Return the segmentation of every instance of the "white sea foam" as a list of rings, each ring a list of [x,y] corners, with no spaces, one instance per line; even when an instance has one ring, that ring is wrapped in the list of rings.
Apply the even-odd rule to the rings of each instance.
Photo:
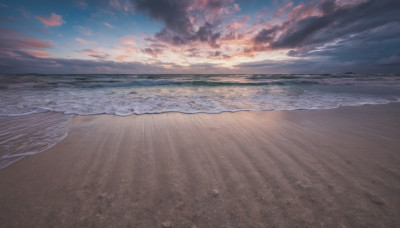
[[[26,157],[40,153],[52,147],[65,138],[67,134],[69,121],[71,116],[58,113],[47,112],[38,114],[15,117],[0,117],[0,122],[1,126],[0,133],[0,169],[4,168]]]
[[[52,111],[67,114],[89,115],[98,114],[111,114],[123,116],[138,114],[170,112],[197,113],[199,112],[216,113],[227,111],[252,110],[283,110],[306,109],[327,109],[342,106],[356,106],[362,104],[381,104],[398,101],[400,97],[400,89],[386,86],[382,87],[341,85],[307,85],[281,86],[276,85],[272,86],[211,86],[207,87],[197,86],[156,86],[146,87],[66,88],[58,88],[35,90],[1,90],[0,115],[7,116],[17,116]]]

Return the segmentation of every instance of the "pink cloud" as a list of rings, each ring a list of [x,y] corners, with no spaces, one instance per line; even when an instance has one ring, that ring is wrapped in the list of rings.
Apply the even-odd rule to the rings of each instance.
[[[102,24],[106,25],[105,26],[111,29],[115,27],[114,26],[106,22]]]
[[[39,40],[34,38],[29,38],[31,39],[17,40],[13,42],[17,46],[21,48],[42,49],[45,49],[53,47],[52,46],[50,43]]]
[[[232,0],[193,0],[189,2],[191,3],[190,4],[187,9],[188,11],[199,10],[204,10],[206,7],[211,6],[218,4],[232,3],[234,1]],[[233,7],[237,11],[241,10],[240,9],[239,5],[235,3]]]
[[[133,13],[133,7],[132,3],[128,0],[110,0],[109,3],[112,8],[116,10],[122,11],[126,13]]]
[[[10,29],[0,28],[0,46],[9,48],[18,49],[24,48],[35,49],[43,49],[50,48],[53,46],[49,40],[45,40],[33,37],[27,36],[17,31]]]
[[[49,34],[51,32],[49,30],[39,29],[35,30],[37,31],[45,34]]]
[[[137,46],[135,40],[136,39],[135,36],[131,35],[127,35],[129,36],[120,37],[119,40],[119,42],[125,45],[126,45],[130,46],[135,47]]]
[[[8,8],[9,7],[5,4],[1,4],[0,2],[0,7]]]
[[[108,58],[109,56],[109,54],[102,52],[97,51],[94,49],[83,49],[85,50],[77,51],[77,52],[82,54],[87,55],[91,57],[98,58],[96,59],[101,59],[103,60]]]
[[[119,42],[123,45],[115,45],[114,44],[113,49],[118,52],[122,52],[125,54],[119,54],[123,57],[120,58],[124,59],[129,58],[125,55],[138,54],[142,52],[137,48],[137,45],[135,41],[136,37],[132,35],[126,35],[128,36],[121,37],[119,38]]]
[[[208,3],[208,0],[196,0],[191,3],[193,4],[188,7],[188,11],[197,10],[201,10],[205,8]]]
[[[82,34],[87,36],[91,36],[92,34],[92,30],[90,28],[82,26],[73,26],[73,29]]]
[[[17,53],[26,53],[30,55],[35,57],[42,58],[51,57],[51,55],[44,52],[43,51],[49,48],[53,47],[52,42],[48,40],[45,40],[33,37],[27,36],[17,31],[10,29],[0,28],[0,52],[5,56],[9,56],[13,57],[21,55]]]
[[[81,38],[78,37],[74,39],[80,44],[85,44],[86,42],[87,41]]]
[[[250,16],[248,15],[244,15],[246,16],[242,16],[239,21],[234,20],[232,24],[228,26],[228,29],[231,29],[236,30],[245,26],[248,21],[250,20]]]
[[[23,52],[27,53],[28,53],[28,54],[38,58],[42,58],[55,57],[53,56],[52,55],[47,53],[34,51],[27,50]]]
[[[318,9],[314,7],[313,2],[311,2],[307,4],[300,4],[293,8],[293,10],[292,8],[288,14],[288,18],[291,20],[300,20],[306,18],[310,16],[316,16],[321,15],[321,13]]]
[[[203,13],[207,21],[210,21],[219,20],[217,19],[222,17],[220,16],[227,15],[231,15],[241,10],[240,6],[236,3],[232,5],[227,5],[225,6],[221,5],[221,7],[214,7],[216,8],[211,7],[209,10],[205,10]],[[227,0],[221,0],[221,3],[229,3],[233,1]],[[208,4],[212,4],[212,1],[210,0]]]
[[[352,6],[357,5],[361,3],[366,2],[366,0],[335,0],[335,2],[337,5],[344,6]]]
[[[283,7],[279,9],[275,12],[274,16],[278,16],[280,15],[293,5],[293,2],[291,2],[287,4]]]
[[[195,17],[199,17],[206,20],[207,21],[211,21],[215,20],[221,16],[222,15],[226,15],[233,14],[236,12],[241,10],[240,5],[235,3],[233,4],[228,4],[233,2],[233,0],[192,0],[188,6],[187,5],[186,11],[191,13],[195,13],[195,15],[190,15],[191,18],[188,18],[191,20],[192,24],[196,21],[200,21]],[[199,13],[201,14],[197,14],[197,11],[201,12]]]
[[[235,12],[242,10],[241,9],[239,5],[235,3],[233,9]]]
[[[256,13],[256,18],[261,18],[267,15],[268,13],[269,15],[269,9],[267,7],[263,7],[258,11]]]
[[[36,16],[36,20],[37,19],[45,25],[45,27],[56,27],[61,26],[64,22],[61,15],[58,15],[52,12],[50,17],[44,17]]]

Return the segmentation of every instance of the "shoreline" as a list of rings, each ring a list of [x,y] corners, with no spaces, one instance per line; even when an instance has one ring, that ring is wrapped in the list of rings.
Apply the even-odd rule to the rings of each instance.
[[[400,184],[399,151],[400,124],[398,120],[400,104],[396,103],[376,105],[349,106],[323,110],[257,111],[223,112],[217,115],[172,113],[135,115],[123,117],[104,114],[88,116],[74,116],[70,123],[68,136],[53,147],[39,154],[24,159],[0,171],[0,214],[0,219],[6,227],[32,227],[55,226],[62,227],[113,226],[158,227],[168,220],[173,227],[203,227],[315,226],[363,226],[394,227],[400,225],[398,209]]]
[[[53,115],[59,115],[67,117],[67,125],[70,125],[70,122],[76,117],[104,116],[127,117],[132,117],[146,115],[180,114],[187,115],[195,115],[199,114],[212,115],[217,115],[227,113],[255,112],[269,112],[274,111],[278,112],[307,111],[315,111],[332,110],[346,108],[352,108],[374,106],[380,106],[400,104],[400,100],[388,103],[384,104],[366,104],[354,106],[341,106],[332,108],[318,109],[304,109],[282,110],[246,110],[228,111],[224,111],[217,113],[198,112],[194,113],[188,113],[176,111],[168,111],[166,112],[154,113],[134,114],[123,116],[115,114],[107,114],[107,113],[83,115],[79,114],[67,114],[60,112],[50,111],[38,113],[31,113],[26,115],[6,116],[0,116],[0,123],[6,123],[8,118],[12,119],[15,118],[18,122],[18,118],[23,118],[32,116],[31,122],[36,122],[36,116],[44,115],[46,119],[46,115],[52,116]],[[28,157],[44,152],[50,149],[62,141],[67,136],[69,131],[69,127],[66,128],[64,133],[57,142],[50,142],[51,145],[47,145],[40,149],[32,152],[32,148],[28,148],[21,153],[0,156],[0,170],[4,169],[13,164]],[[3,165],[1,159],[6,160],[13,157],[17,157],[22,155],[22,158],[20,158],[10,164]],[[30,122],[26,122],[22,124],[27,124],[27,127],[31,128],[33,126],[29,126]],[[34,126],[33,128],[37,131],[40,126]],[[39,121],[43,122],[43,117],[39,117]],[[2,146],[0,141],[0,150]],[[9,138],[16,137],[14,136],[9,137]],[[3,139],[1,137],[0,140],[5,140]],[[7,140],[8,142],[8,138],[4,139]]]
[[[108,113],[86,114],[64,113],[50,110],[45,112],[35,112],[26,114],[8,115],[0,115],[0,117],[11,117],[9,118],[16,117],[26,116],[45,113],[56,113],[65,115],[76,116],[93,116],[108,115],[120,117],[126,117],[146,115],[156,115],[172,113],[192,115],[199,114],[211,114],[211,115],[227,113],[250,112],[264,112],[277,111],[281,112],[300,111],[308,111],[329,110],[338,109],[350,107],[376,106],[400,104],[400,101],[393,101],[388,103],[372,103],[374,104],[369,103],[358,105],[341,105],[337,107],[325,108],[316,108],[308,109],[304,108],[294,109],[279,109],[257,110],[246,109],[229,111],[214,112],[216,113],[203,111],[199,112],[190,112],[170,111],[147,113],[138,114],[134,113],[127,115],[118,115],[114,113]]]

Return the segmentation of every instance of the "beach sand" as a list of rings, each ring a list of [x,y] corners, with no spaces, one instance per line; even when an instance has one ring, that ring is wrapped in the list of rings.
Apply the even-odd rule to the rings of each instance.
[[[211,114],[192,114],[170,113],[122,117],[107,115],[73,117],[67,137],[54,147],[42,153],[27,158],[0,171],[0,227],[336,227],[400,227],[400,104],[355,106],[327,110],[270,111]]]

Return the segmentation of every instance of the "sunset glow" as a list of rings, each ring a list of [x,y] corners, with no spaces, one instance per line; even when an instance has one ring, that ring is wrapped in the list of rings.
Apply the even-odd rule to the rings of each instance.
[[[400,57],[399,40],[400,30],[399,1],[383,0],[272,1],[216,0],[110,0],[40,1],[2,0],[0,6],[1,17],[0,26],[1,69],[2,73],[188,73],[338,73],[347,71],[385,73],[395,72],[399,70]]]

